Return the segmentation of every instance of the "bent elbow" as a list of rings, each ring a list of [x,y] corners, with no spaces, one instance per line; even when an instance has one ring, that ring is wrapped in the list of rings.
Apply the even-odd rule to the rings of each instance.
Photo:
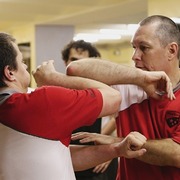
[[[116,114],[119,110],[120,105],[122,100],[121,97],[120,93],[118,91],[114,90],[111,88],[112,89],[107,89],[109,90],[102,93],[103,97],[103,105],[102,110],[99,116],[99,117],[108,116],[114,114]]]
[[[119,110],[120,105],[122,100],[120,93],[115,91],[112,95],[111,99],[111,103],[110,107],[112,108],[108,109],[111,111],[110,114],[113,114],[118,112]]]
[[[75,62],[71,62],[66,68],[66,74],[68,75],[75,76],[77,74],[78,66],[77,68],[77,63]]]

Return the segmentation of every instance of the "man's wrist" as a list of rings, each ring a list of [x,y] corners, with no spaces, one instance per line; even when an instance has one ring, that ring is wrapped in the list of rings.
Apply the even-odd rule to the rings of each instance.
[[[143,87],[144,85],[145,74],[143,70],[139,69],[137,69],[135,77],[135,84],[138,86]]]

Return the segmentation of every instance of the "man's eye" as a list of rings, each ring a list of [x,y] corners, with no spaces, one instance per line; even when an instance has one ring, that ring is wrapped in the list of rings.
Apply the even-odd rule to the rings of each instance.
[[[145,51],[149,48],[148,47],[142,46],[139,48],[143,51]]]
[[[79,59],[75,58],[72,58],[69,60],[73,61],[77,61]]]

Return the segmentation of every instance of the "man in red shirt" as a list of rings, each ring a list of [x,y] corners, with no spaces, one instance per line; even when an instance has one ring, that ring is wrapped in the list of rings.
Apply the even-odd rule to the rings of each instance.
[[[147,71],[165,71],[171,80],[176,99],[171,101],[163,96],[164,92],[154,92],[155,98],[158,93],[163,101],[159,101],[150,97],[143,91],[139,87],[130,85],[116,85],[115,87],[120,93],[122,97],[122,101],[119,110],[118,116],[116,120],[117,124],[117,131],[120,138],[125,137],[130,131],[138,131],[145,135],[148,139],[144,146],[148,152],[139,158],[129,159],[122,157],[120,160],[120,165],[117,178],[119,180],[137,180],[141,179],[150,180],[154,179],[163,180],[175,180],[180,179],[180,108],[179,104],[180,92],[180,72],[179,68],[180,42],[180,32],[177,26],[170,18],[159,15],[155,15],[146,18],[140,22],[139,27],[132,39],[132,45],[134,49],[134,53],[132,58],[137,68]],[[68,73],[98,80],[108,84],[113,85],[121,83],[121,78],[119,74],[121,70],[119,65],[108,62],[94,60],[94,65],[91,58],[89,61],[73,62]],[[94,140],[103,143],[102,139],[90,135],[88,139],[88,141]],[[78,138],[83,138],[88,137],[89,135],[82,135]],[[106,142],[107,137],[105,137],[103,141]],[[126,74],[128,77],[128,72]]]
[[[21,180],[75,180],[73,167],[76,170],[87,169],[103,162],[119,156],[125,156],[130,158],[142,155],[147,151],[143,148],[141,148],[147,139],[141,134],[137,132],[130,133],[122,142],[111,145],[95,146],[84,147],[74,146],[69,147],[72,131],[80,126],[91,125],[99,117],[113,113],[117,111],[122,98],[117,91],[102,83],[89,79],[77,77],[72,77],[56,72],[53,65],[52,61],[46,62],[36,70],[35,76],[46,68],[48,68],[50,74],[55,72],[58,83],[61,87],[55,86],[45,86],[37,89],[31,93],[27,93],[28,88],[30,81],[30,75],[27,70],[27,66],[23,62],[23,57],[13,37],[5,33],[0,33],[0,163],[0,180],[12,180],[16,179]]]

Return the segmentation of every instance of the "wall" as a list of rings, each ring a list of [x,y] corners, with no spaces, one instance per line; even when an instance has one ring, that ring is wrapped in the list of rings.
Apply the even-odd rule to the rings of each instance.
[[[118,43],[112,43],[108,44],[108,43],[99,45],[97,44],[96,46],[100,52],[102,56],[103,59],[105,59],[118,63],[122,64],[133,65],[133,61],[131,59],[133,51],[133,48],[131,47],[130,40],[125,42],[124,42],[120,44]]]

